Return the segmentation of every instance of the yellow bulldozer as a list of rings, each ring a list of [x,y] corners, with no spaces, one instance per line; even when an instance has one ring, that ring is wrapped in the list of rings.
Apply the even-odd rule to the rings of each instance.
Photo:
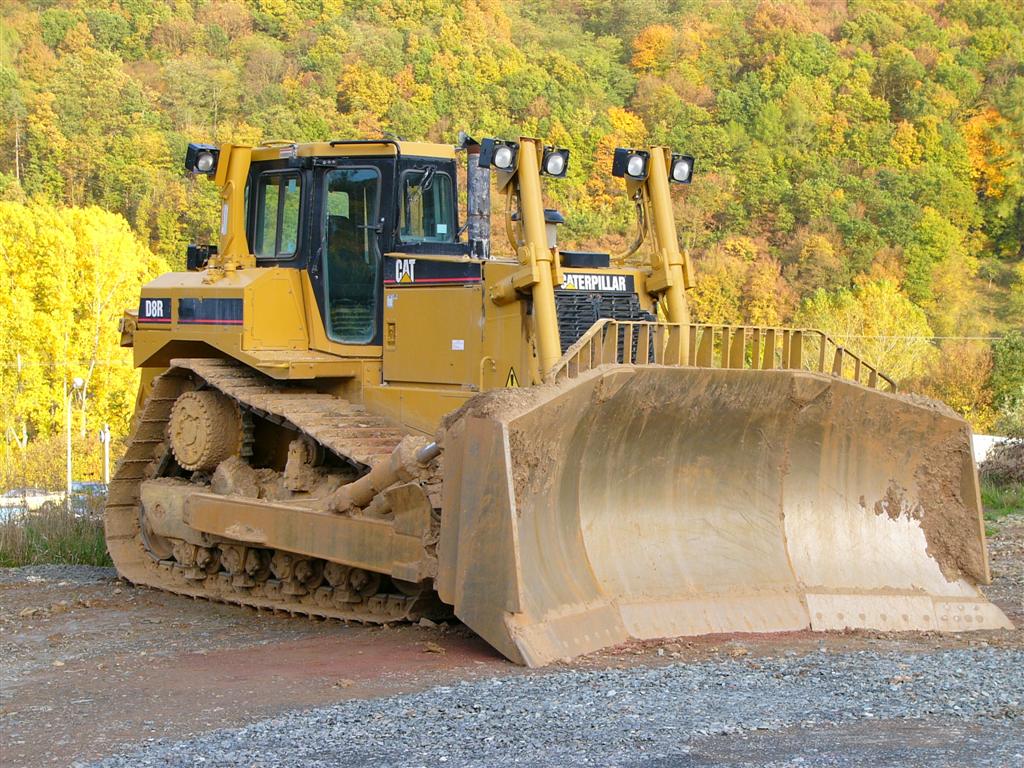
[[[138,309],[122,319],[122,344],[131,347],[142,377],[132,432],[110,488],[105,520],[108,548],[121,575],[134,583],[255,608],[375,623],[456,616],[512,661],[538,666],[630,640],[713,633],[870,628],[885,630],[971,630],[1010,626],[978,588],[990,578],[969,426],[941,405],[897,393],[892,379],[821,332],[805,329],[693,324],[686,304],[694,273],[677,240],[670,190],[690,182],[695,160],[662,147],[615,150],[612,170],[638,214],[629,260],[557,248],[558,212],[544,209],[542,181],[565,176],[570,153],[533,138],[471,140],[455,146],[382,139],[238,146],[189,145],[185,170],[215,181],[222,201],[218,243],[188,248],[188,271],[163,275],[144,286]],[[491,189],[504,195],[504,229],[514,257],[499,257],[490,249]],[[460,225],[456,170],[467,157],[467,215]]]

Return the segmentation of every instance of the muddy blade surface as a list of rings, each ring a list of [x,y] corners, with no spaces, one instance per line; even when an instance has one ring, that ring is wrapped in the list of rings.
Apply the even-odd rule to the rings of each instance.
[[[446,475],[438,590],[466,623],[513,660],[540,665],[628,640],[724,632],[765,632],[804,629],[967,630],[1010,626],[1006,618],[975,586],[989,580],[978,488],[967,423],[934,406],[814,373],[614,366],[595,370],[567,384],[483,394],[449,420],[444,438]]]

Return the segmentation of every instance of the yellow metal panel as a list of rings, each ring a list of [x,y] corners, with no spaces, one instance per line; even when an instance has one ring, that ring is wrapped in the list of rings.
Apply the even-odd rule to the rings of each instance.
[[[372,412],[389,417],[401,423],[404,428],[430,436],[435,433],[438,425],[445,416],[460,407],[477,392],[464,388],[454,388],[450,385],[436,385],[432,387],[420,385],[385,384],[381,386],[368,386],[363,389],[362,396],[365,403]]]
[[[309,330],[310,348],[345,357],[358,357],[363,358],[380,357],[382,353],[382,347],[378,345],[359,345],[341,344],[331,341],[327,336],[317,300],[308,272],[301,270],[300,278],[306,314],[306,322]]]
[[[391,288],[385,291],[384,324],[385,328],[384,379],[389,382],[445,383],[474,386],[478,385],[482,329],[481,318],[482,297],[480,285],[452,287]]]
[[[504,388],[514,381],[520,386],[527,386],[540,381],[539,370],[531,341],[532,329],[531,318],[526,315],[524,302],[515,302],[499,306],[487,298],[484,302],[484,343],[480,374],[480,390]],[[517,271],[519,264],[508,261],[490,260],[483,264],[484,296],[488,297],[492,288]]]
[[[271,268],[245,292],[245,313],[249,320],[243,342],[243,349],[308,349],[309,345],[299,271],[294,269]]]
[[[380,355],[380,347],[362,347],[326,344],[323,351],[316,350],[307,335],[310,316],[316,324],[311,327],[323,339],[322,321],[315,305],[307,312],[313,294],[305,289],[309,282],[306,271],[280,268],[254,268],[228,272],[215,282],[206,284],[203,272],[168,273],[150,282],[142,289],[142,298],[163,298],[171,300],[172,320],[171,326],[156,328],[142,327],[134,335],[134,353],[136,366],[166,366],[176,357],[207,357],[219,353],[239,360],[277,379],[349,378],[358,376],[363,384],[379,382],[379,365],[372,358]],[[243,324],[181,324],[178,315],[178,302],[180,298],[215,299],[238,299],[243,301]]]

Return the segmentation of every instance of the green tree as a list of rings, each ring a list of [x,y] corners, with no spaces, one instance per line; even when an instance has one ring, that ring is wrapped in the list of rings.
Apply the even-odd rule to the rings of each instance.
[[[1019,273],[1024,257],[1024,9],[1012,0],[817,3],[638,0],[512,3],[505,0],[345,2],[341,0],[205,0],[200,3],[167,3],[156,0],[9,0],[0,6],[0,199],[99,207],[122,215],[152,252],[179,266],[186,241],[209,238],[219,224],[213,190],[183,179],[180,162],[188,141],[305,140],[395,133],[407,139],[453,142],[461,128],[477,136],[534,134],[572,150],[569,177],[546,187],[550,203],[568,215],[562,241],[620,252],[632,236],[632,208],[609,168],[615,147],[662,144],[698,157],[694,185],[673,192],[680,237],[698,265],[700,280],[691,295],[696,316],[726,321],[787,319],[794,296],[808,298],[821,287],[833,295],[861,281],[894,280],[939,335],[1002,333],[1024,322]],[[756,245],[750,258],[729,250],[745,238]]]
[[[992,430],[997,415],[993,407],[993,394],[991,384],[993,357],[990,347],[982,341],[947,340],[942,342],[939,353],[933,357],[926,374],[921,380],[910,382],[910,388],[947,404],[970,422],[975,432],[986,433]]]
[[[993,395],[993,403],[997,414],[995,427],[1001,433],[1024,438],[1024,335],[1019,330],[1007,334],[993,345],[992,352],[993,361],[990,384]]]

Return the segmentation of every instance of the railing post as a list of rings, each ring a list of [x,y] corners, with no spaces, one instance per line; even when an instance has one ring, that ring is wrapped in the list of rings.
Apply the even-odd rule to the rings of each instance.
[[[844,359],[843,361],[844,352],[843,348],[837,346],[834,355],[832,369],[832,375],[842,378]]]
[[[655,327],[654,352],[654,364],[663,364],[665,359],[666,335],[666,326],[660,323]]]
[[[772,369],[775,367],[776,333],[775,329],[770,328],[765,331],[764,336],[765,342],[762,363],[760,367],[765,370]]]
[[[713,367],[713,328],[710,326],[702,326],[699,343],[697,346],[696,359],[694,363],[697,367]]]
[[[645,323],[639,326],[638,340],[637,361],[638,364],[646,364],[650,363],[650,344],[651,336],[650,332],[651,326]]]
[[[797,370],[802,369],[802,332],[798,330],[793,330],[790,336],[790,343],[788,367]]]
[[[741,327],[735,330],[731,345],[729,367],[735,369],[741,369],[744,367],[746,348],[746,329]]]
[[[668,327],[667,347],[664,352],[665,355],[664,364],[670,366],[678,366],[682,362],[681,355],[683,348],[680,340],[689,330],[685,327],[677,324],[673,324]]]
[[[603,336],[601,350],[601,364],[613,364],[618,362],[618,324],[613,321],[609,321],[603,328]]]

